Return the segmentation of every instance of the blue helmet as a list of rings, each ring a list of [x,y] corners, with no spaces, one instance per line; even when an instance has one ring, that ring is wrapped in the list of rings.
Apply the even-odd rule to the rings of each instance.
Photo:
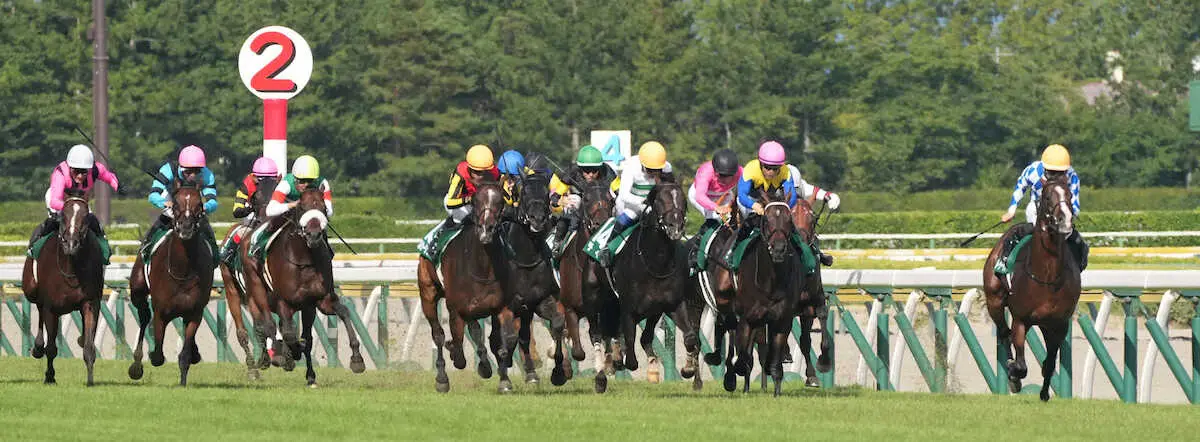
[[[515,150],[508,150],[501,155],[498,164],[498,168],[501,174],[510,175],[521,175],[523,170],[525,167],[525,159],[521,153]]]

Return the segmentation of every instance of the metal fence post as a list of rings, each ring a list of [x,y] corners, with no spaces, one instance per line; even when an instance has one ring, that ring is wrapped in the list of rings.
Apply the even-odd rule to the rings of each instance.
[[[382,356],[383,362],[382,366],[377,366],[377,369],[384,369],[388,368],[389,362],[389,346],[390,342],[388,330],[389,330],[388,315],[388,300],[390,296],[390,285],[385,283],[382,286],[377,308],[377,339],[379,343],[380,352]]]

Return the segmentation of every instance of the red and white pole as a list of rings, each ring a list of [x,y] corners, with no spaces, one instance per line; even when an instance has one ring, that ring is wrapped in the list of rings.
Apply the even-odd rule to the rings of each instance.
[[[272,159],[281,172],[285,174],[288,169],[287,156],[287,99],[264,99],[263,104],[264,113],[263,126],[263,156]]]
[[[311,49],[303,38],[293,30],[280,26],[268,26],[254,32],[243,44],[239,54],[239,71],[242,81],[250,91],[263,100],[263,156],[272,159],[281,172],[288,171],[287,154],[287,100],[298,94],[310,80],[313,64]]]

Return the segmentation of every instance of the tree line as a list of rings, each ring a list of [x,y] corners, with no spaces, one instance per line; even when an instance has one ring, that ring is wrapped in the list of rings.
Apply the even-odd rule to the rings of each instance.
[[[140,195],[144,174],[185,143],[205,146],[221,185],[230,190],[261,150],[261,103],[240,84],[236,56],[245,37],[268,23],[288,26],[304,35],[314,50],[314,71],[308,87],[289,104],[289,154],[314,154],[340,194],[429,197],[442,193],[449,171],[471,144],[543,152],[564,166],[592,129],[630,129],[636,145],[653,138],[666,144],[672,162],[690,172],[718,148],[731,147],[748,161],[761,139],[779,139],[808,178],[830,189],[897,192],[1011,186],[1018,172],[1050,142],[1068,145],[1085,186],[1189,186],[1199,144],[1188,128],[1188,85],[1200,47],[1200,10],[1189,0],[1146,2],[1107,0],[871,0],[676,1],[658,0],[368,0],[328,1],[134,0],[108,2],[110,83],[110,146],[117,171]],[[0,182],[2,199],[39,199],[50,170],[80,138],[73,127],[91,132],[91,14],[89,2],[55,0],[0,1]]]

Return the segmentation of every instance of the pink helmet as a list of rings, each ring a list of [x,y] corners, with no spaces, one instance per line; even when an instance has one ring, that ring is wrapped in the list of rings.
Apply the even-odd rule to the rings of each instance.
[[[206,167],[206,158],[204,152],[200,147],[194,145],[190,145],[183,148],[180,153],[178,159],[180,167],[191,168]]]
[[[758,158],[761,164],[768,165],[783,165],[786,161],[786,157],[784,149],[782,145],[774,140],[762,143],[758,151]]]
[[[261,157],[256,159],[252,167],[252,173],[257,176],[270,177],[278,176],[278,169],[275,163],[272,159],[265,157]]]

